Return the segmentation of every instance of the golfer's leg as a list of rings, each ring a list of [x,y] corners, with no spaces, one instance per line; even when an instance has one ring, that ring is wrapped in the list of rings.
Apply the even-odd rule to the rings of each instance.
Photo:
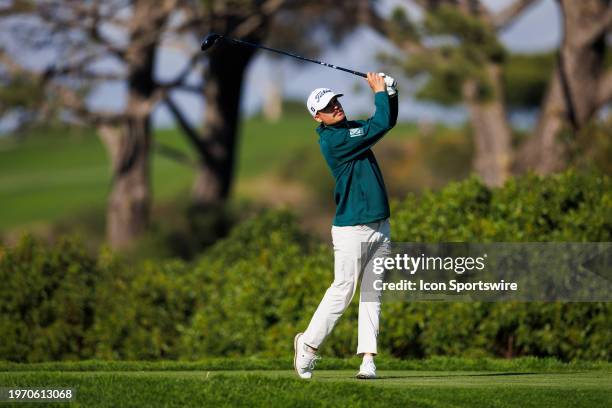
[[[366,353],[377,354],[377,338],[379,330],[380,302],[370,301],[362,301],[360,298],[358,324],[358,345],[356,354],[360,355]]]
[[[358,324],[358,340],[357,355],[365,353],[377,354],[377,338],[379,331],[379,321],[381,306],[381,291],[376,289],[377,286],[373,284],[375,280],[380,279],[382,276],[376,276],[373,272],[373,263],[375,258],[382,257],[386,257],[390,255],[390,229],[388,221],[381,223],[377,232],[372,236],[373,244],[368,248],[372,248],[372,253],[362,254],[367,261],[366,267],[364,268],[360,291],[360,298]]]
[[[355,292],[359,275],[360,263],[360,245],[354,243],[355,239],[350,233],[351,227],[343,227],[339,229],[333,228],[332,233],[334,244],[334,281],[328,289],[314,314],[304,336],[304,342],[311,347],[318,348],[330,333],[338,320],[352,300]]]

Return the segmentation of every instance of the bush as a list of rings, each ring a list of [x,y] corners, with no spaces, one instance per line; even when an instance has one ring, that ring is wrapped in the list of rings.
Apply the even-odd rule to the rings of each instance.
[[[31,361],[92,358],[115,359],[194,359],[206,356],[285,356],[291,353],[294,333],[304,330],[333,276],[333,254],[331,248],[302,233],[294,217],[286,211],[266,211],[234,228],[228,237],[216,243],[192,263],[174,260],[141,262],[138,267],[103,248],[96,260],[86,255],[78,238],[66,239],[53,248],[26,236],[13,248],[0,248],[0,360]],[[488,241],[611,241],[612,184],[608,176],[567,173],[545,179],[532,175],[509,181],[503,188],[490,190],[475,179],[452,184],[439,192],[413,195],[393,204],[392,230],[394,240],[411,242]],[[509,357],[527,355],[556,357],[563,360],[592,359],[610,360],[612,347],[612,303],[413,303],[391,302],[382,306],[380,353],[406,358],[445,355],[471,357],[494,356]],[[356,349],[357,320],[357,295],[322,350],[323,355],[348,356]]]
[[[227,239],[217,244],[199,260],[193,271],[194,284],[201,296],[193,321],[183,340],[183,354],[191,358],[207,355],[221,355],[284,354],[290,352],[296,330],[308,324],[309,314],[316,306],[327,284],[331,282],[333,261],[330,250],[313,241],[300,231],[292,215],[284,211],[264,213],[259,217],[246,222],[234,230]]]
[[[190,276],[190,270],[185,262],[177,260],[158,262],[145,261],[135,268],[116,257],[107,250],[103,250],[98,261],[97,270],[101,277],[101,282],[97,288],[95,295],[96,315],[95,322],[88,334],[89,343],[94,344],[95,357],[105,359],[137,359],[178,358],[177,346],[183,331],[192,317],[195,301],[195,295]]]
[[[0,250],[0,334],[0,359],[7,359],[17,361],[34,361],[64,359],[73,359],[91,356],[92,351],[86,341],[87,332],[92,328],[94,313],[94,293],[98,278],[95,272],[95,260],[87,256],[83,248],[72,239],[63,239],[54,247],[49,248],[29,236],[25,236],[10,250]]]
[[[569,172],[546,178],[530,175],[510,180],[503,188],[490,190],[474,177],[459,183],[452,183],[438,193],[429,192],[420,196],[410,195],[403,201],[394,203],[392,222],[393,240],[402,242],[609,242],[612,237],[612,183],[610,177],[594,174],[588,175]],[[495,303],[435,304],[414,302],[388,304],[383,309],[384,330],[381,330],[381,345],[397,356],[412,356],[419,357],[442,354],[446,355],[479,356],[483,355],[511,357],[521,355],[554,356],[566,360],[582,358],[591,359],[610,359],[612,347],[612,334],[608,328],[612,326],[612,303]]]
[[[606,242],[612,240],[612,183],[610,177],[594,174],[588,175],[568,172],[547,178],[531,175],[509,180],[503,188],[491,190],[485,186],[476,178],[450,184],[440,192],[430,192],[420,195],[410,194],[403,201],[394,203],[392,211],[393,241],[412,242],[569,242]]]

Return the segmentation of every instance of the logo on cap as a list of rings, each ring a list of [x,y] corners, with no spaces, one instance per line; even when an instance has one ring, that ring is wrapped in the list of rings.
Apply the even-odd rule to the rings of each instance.
[[[315,98],[317,102],[320,102],[321,97],[327,93],[333,92],[330,90],[332,89],[326,89],[321,91],[315,95]]]

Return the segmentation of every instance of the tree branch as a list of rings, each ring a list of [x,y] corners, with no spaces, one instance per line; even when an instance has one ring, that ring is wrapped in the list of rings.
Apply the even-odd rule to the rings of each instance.
[[[592,23],[587,27],[585,27],[580,33],[580,43],[585,44],[589,44],[596,40],[599,37],[603,35],[612,28],[612,8],[609,7],[599,20]]]
[[[179,90],[187,92],[194,93],[199,96],[203,95],[205,89],[203,85],[194,85],[184,84],[176,87],[177,90]]]
[[[268,18],[274,14],[285,4],[286,0],[267,0],[261,7],[259,10],[247,18],[232,31],[231,36],[238,38],[243,38],[260,28],[266,18]]]
[[[101,111],[93,112],[88,109],[84,100],[77,92],[66,87],[61,86],[57,84],[52,84],[51,89],[57,93],[61,101],[61,105],[75,112],[79,117],[84,118],[90,122],[96,124],[117,124],[126,121],[126,115],[112,112],[105,112]]]
[[[99,5],[86,8],[86,7],[76,2],[71,2],[67,4],[42,4],[37,10],[36,15],[49,25],[50,32],[64,33],[70,28],[80,30],[88,36],[87,46],[91,47],[92,42],[100,48],[100,53],[105,52],[115,55],[118,59],[124,59],[125,52],[122,48],[118,47],[100,33],[99,28],[98,19],[101,18],[98,11]],[[78,47],[78,41],[74,40],[67,46]],[[64,8],[61,13],[57,10],[63,6]]]
[[[514,2],[502,10],[498,13],[492,16],[492,24],[494,28],[498,31],[502,31],[506,29],[515,22],[517,17],[522,14],[525,10],[534,4],[538,0],[515,0]]]
[[[359,17],[360,22],[367,25],[380,35],[393,41],[396,45],[409,53],[415,54],[423,52],[427,49],[418,41],[407,38],[400,39],[390,28],[388,21],[381,17],[374,8],[368,1],[361,1]]]
[[[197,50],[192,56],[183,69],[181,73],[179,73],[175,79],[169,82],[165,83],[157,83],[156,86],[163,88],[171,88],[184,85],[184,81],[185,82],[189,74],[197,63],[202,57],[202,54]]]
[[[210,154],[208,153],[207,144],[193,127],[189,123],[179,108],[173,100],[171,96],[167,96],[164,100],[170,111],[177,121],[179,125],[184,132],[188,139],[195,148],[204,155],[206,160],[214,160]]]
[[[49,77],[58,77],[70,75],[82,79],[87,79],[93,81],[118,81],[127,79],[125,75],[109,73],[98,73],[88,70],[89,64],[100,58],[100,55],[94,54],[89,55],[70,63],[72,64],[58,67],[54,66],[47,68],[46,73]]]
[[[195,161],[188,155],[182,151],[173,147],[164,144],[160,144],[158,140],[154,140],[153,144],[155,151],[159,154],[180,164],[186,165],[188,167],[193,168],[197,167]]]

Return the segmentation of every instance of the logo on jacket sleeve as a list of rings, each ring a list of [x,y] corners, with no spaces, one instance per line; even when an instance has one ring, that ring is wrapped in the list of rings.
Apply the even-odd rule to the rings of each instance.
[[[349,136],[352,137],[356,137],[363,136],[365,133],[363,127],[359,127],[357,128],[353,128],[349,129]]]

